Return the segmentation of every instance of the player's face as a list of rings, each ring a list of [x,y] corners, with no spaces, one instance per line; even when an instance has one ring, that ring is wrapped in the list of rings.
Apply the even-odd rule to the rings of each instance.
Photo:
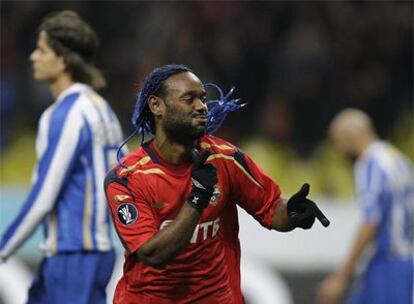
[[[200,80],[192,73],[186,72],[174,75],[167,79],[164,84],[166,86],[165,107],[165,111],[162,122],[163,129],[169,138],[174,141],[184,144],[190,143],[205,134],[207,119],[206,93]]]
[[[38,80],[45,80],[51,82],[55,81],[65,70],[65,66],[63,58],[57,55],[53,49],[49,45],[47,40],[47,36],[46,32],[42,31],[38,36],[37,45],[36,49],[31,53],[30,58],[33,68],[34,78]]]
[[[339,130],[334,130],[331,134],[331,139],[337,149],[347,156],[352,158],[354,157],[353,144],[352,138],[350,138],[343,132],[337,131]]]

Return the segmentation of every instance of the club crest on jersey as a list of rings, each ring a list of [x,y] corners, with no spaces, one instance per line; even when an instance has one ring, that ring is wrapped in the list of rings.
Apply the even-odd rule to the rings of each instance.
[[[210,204],[214,206],[216,206],[218,204],[219,198],[221,194],[221,192],[219,186],[215,186],[214,189],[213,194],[209,203]]]
[[[131,225],[136,222],[136,221],[138,217],[138,211],[136,207],[131,203],[123,203],[117,208],[117,212],[119,220],[125,225]]]

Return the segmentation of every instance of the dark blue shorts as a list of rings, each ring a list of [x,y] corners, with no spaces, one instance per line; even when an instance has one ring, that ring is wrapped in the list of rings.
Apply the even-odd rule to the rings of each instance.
[[[105,290],[111,276],[115,260],[115,254],[113,250],[109,252],[82,252],[60,253],[54,257],[45,258],[42,262],[29,291],[29,295],[28,304],[40,303],[45,304],[51,303],[58,304],[87,304],[91,303],[95,304],[106,304],[106,294]]]
[[[413,288],[413,261],[392,261],[378,260],[372,262],[368,267],[365,274],[363,276],[356,292],[352,295],[347,304],[364,304],[368,303],[383,304],[412,304]]]

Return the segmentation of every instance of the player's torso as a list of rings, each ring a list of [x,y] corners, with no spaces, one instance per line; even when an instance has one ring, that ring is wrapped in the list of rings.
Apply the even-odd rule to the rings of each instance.
[[[378,230],[376,238],[375,254],[374,259],[377,258],[391,260],[403,260],[412,259],[412,254],[414,231],[414,181],[412,167],[410,163],[393,147],[383,142],[377,142],[370,147],[370,149],[363,159],[356,165],[357,176],[357,180],[363,180],[360,176],[364,174],[371,175],[371,183],[378,183],[379,187],[376,204],[378,204],[381,215],[381,220],[378,226]],[[356,187],[362,187],[360,182]]]
[[[165,174],[158,175],[153,179],[148,179],[148,196],[159,221],[158,224],[161,230],[167,226],[177,215],[183,205],[187,200],[191,190],[191,168],[188,168],[183,174],[177,175],[171,175],[164,167],[163,171]],[[218,172],[218,182],[215,186],[214,194],[207,208],[203,210],[203,214],[190,242],[192,244],[201,243],[216,236],[218,232],[218,227],[223,210],[225,208],[226,198],[229,194],[224,184],[224,177]]]
[[[231,189],[228,183],[227,171],[224,164],[219,161],[213,161],[217,171],[218,182],[215,186],[214,194],[208,206],[203,212],[201,219],[195,228],[187,248],[176,257],[174,261],[161,270],[146,266],[141,262],[136,275],[136,290],[145,290],[151,285],[156,286],[153,291],[153,295],[166,296],[177,296],[176,303],[186,303],[185,301],[197,300],[197,297],[214,296],[226,303],[226,299],[230,299],[232,293],[229,284],[229,274],[239,269],[228,269],[229,252],[233,253],[238,250],[234,244],[237,232],[236,206],[231,197]],[[140,175],[131,183],[131,187],[142,189],[143,193],[151,207],[155,216],[157,226],[159,230],[165,229],[176,217],[189,195],[192,187],[191,178],[191,165],[174,168],[152,163],[147,166],[140,167]],[[131,265],[138,262],[133,258],[127,261]],[[228,236],[229,230],[234,232],[230,240]],[[145,278],[152,278],[148,283]]]
[[[40,160],[49,145],[65,145],[59,138],[56,142],[50,142],[50,131],[59,128],[71,128],[70,121],[63,120],[61,126],[57,125],[58,117],[76,116],[80,127],[73,130],[74,134],[77,138],[77,145],[72,157],[73,161],[70,168],[62,168],[66,173],[67,177],[59,192],[54,208],[45,221],[45,225],[47,232],[47,237],[45,246],[49,255],[57,251],[74,250],[92,250],[107,251],[112,247],[110,239],[105,197],[102,187],[104,177],[109,167],[115,163],[116,147],[122,141],[117,119],[111,119],[112,112],[106,103],[101,97],[91,90],[82,89],[71,93],[47,109],[42,116],[39,126],[37,141],[37,153]]]

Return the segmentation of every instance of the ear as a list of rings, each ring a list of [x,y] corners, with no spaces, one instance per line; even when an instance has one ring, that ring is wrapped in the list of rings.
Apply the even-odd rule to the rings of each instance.
[[[66,63],[64,57],[60,56],[58,56],[58,61],[57,63],[61,72],[63,73],[64,72],[69,73],[70,76],[72,77],[72,76],[67,64]]]
[[[154,95],[151,95],[148,99],[147,103],[150,110],[153,114],[155,116],[162,116],[165,110],[165,105],[162,99],[161,98]]]

